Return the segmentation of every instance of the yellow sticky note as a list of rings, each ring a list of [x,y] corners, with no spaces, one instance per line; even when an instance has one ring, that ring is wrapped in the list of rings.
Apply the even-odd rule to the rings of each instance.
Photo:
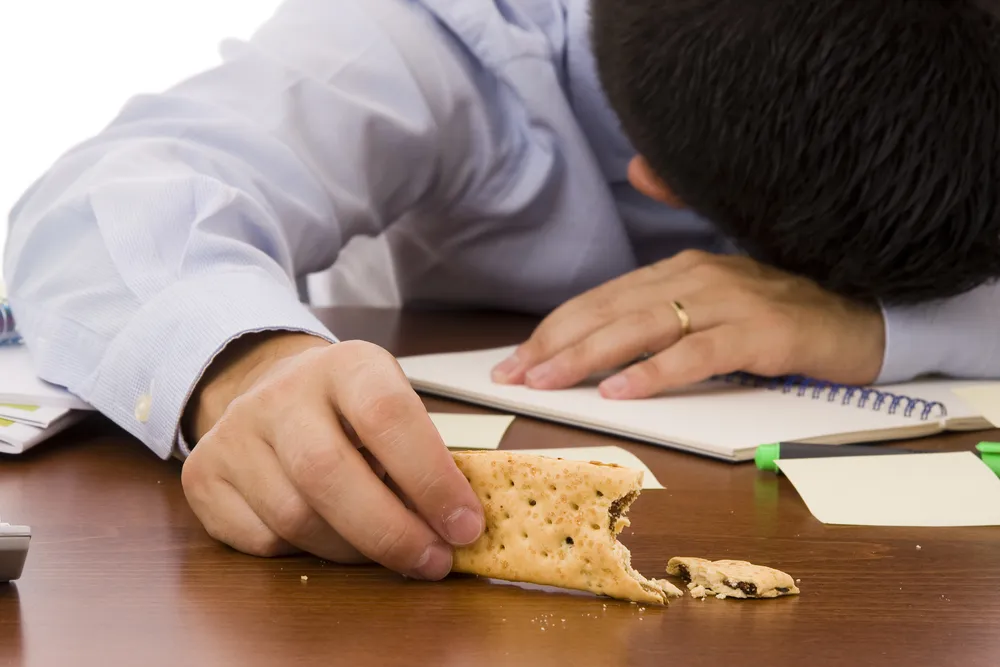
[[[996,427],[1000,429],[1000,383],[989,383],[980,385],[966,386],[952,389],[952,392],[965,401],[987,421]]]
[[[788,477],[814,516],[823,523],[845,525],[923,527],[966,526],[1000,526],[1000,479],[972,452],[953,453],[930,453],[798,459],[779,459],[777,463],[782,473]]]
[[[506,415],[459,414],[447,413],[431,413],[430,416],[442,437],[447,448],[462,449],[493,450],[498,449],[501,442],[514,417]]]
[[[652,472],[638,457],[623,448],[612,446],[602,447],[566,448],[547,449],[513,450],[518,452],[576,461],[594,461],[607,464],[615,464],[632,469],[644,471],[642,489],[646,490],[655,489],[664,489]]]
[[[35,412],[39,410],[39,406],[33,405],[9,404],[4,403],[0,403],[0,408],[10,408],[18,411],[29,412]]]

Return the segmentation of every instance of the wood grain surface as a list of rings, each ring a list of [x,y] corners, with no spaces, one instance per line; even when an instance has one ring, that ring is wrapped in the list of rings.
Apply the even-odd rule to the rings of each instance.
[[[622,536],[640,572],[659,577],[669,557],[677,555],[746,559],[778,567],[800,579],[801,596],[769,601],[683,599],[666,608],[641,607],[604,599],[457,577],[433,584],[408,581],[377,567],[342,567],[305,557],[265,560],[243,556],[210,540],[185,504],[178,461],[163,462],[101,418],[94,418],[26,456],[0,459],[0,514],[8,521],[31,524],[34,535],[24,576],[16,585],[0,586],[0,665],[82,667],[120,665],[274,665],[600,666],[722,665],[807,666],[858,665],[997,666],[1000,662],[1000,529],[895,529],[825,526],[814,519],[786,479],[756,471],[752,465],[731,465],[532,420],[517,418],[504,440],[504,448],[622,445],[645,460],[667,490],[644,492],[631,510],[632,528]],[[484,313],[410,313],[341,309],[321,312],[325,320],[341,337],[370,339],[401,355],[514,343],[531,329],[533,319]],[[898,445],[940,451],[968,448],[996,432],[934,438]],[[434,410],[477,411],[467,406],[427,399]]]

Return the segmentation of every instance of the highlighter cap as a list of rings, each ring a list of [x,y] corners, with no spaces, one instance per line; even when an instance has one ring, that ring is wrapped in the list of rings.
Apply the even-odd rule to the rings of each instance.
[[[755,462],[758,469],[773,472],[778,472],[779,468],[776,462],[780,457],[780,443],[759,445],[755,454]]]
[[[984,463],[996,474],[1000,477],[1000,443],[994,442],[982,442],[977,446],[977,450],[981,453],[981,457]]]

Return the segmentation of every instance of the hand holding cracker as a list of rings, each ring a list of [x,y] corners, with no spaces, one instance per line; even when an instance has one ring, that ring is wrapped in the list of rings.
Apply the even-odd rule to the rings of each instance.
[[[311,335],[281,333],[249,335],[233,343],[217,358],[191,400],[186,420],[188,441],[198,443],[184,464],[182,483],[190,505],[211,535],[235,548],[261,557],[306,552],[337,563],[374,561],[415,578],[438,580],[448,575],[452,564],[451,546],[469,544],[480,537],[483,523],[478,500],[458,469],[427,412],[391,354],[371,344],[353,340],[332,344]]]

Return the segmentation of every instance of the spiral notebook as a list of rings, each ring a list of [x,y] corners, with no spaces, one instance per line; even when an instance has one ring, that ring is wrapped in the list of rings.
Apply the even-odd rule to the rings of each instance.
[[[623,401],[603,399],[596,388],[596,381],[568,390],[544,391],[492,383],[489,371],[515,349],[510,347],[466,352],[405,357],[398,361],[415,390],[430,394],[633,439],[730,461],[751,460],[758,445],[774,442],[797,441],[831,445],[916,438],[953,430],[981,430],[993,427],[981,414],[952,390],[981,383],[946,380],[932,380],[876,387],[847,387],[798,378],[763,379],[742,375],[724,377],[650,399]]]

